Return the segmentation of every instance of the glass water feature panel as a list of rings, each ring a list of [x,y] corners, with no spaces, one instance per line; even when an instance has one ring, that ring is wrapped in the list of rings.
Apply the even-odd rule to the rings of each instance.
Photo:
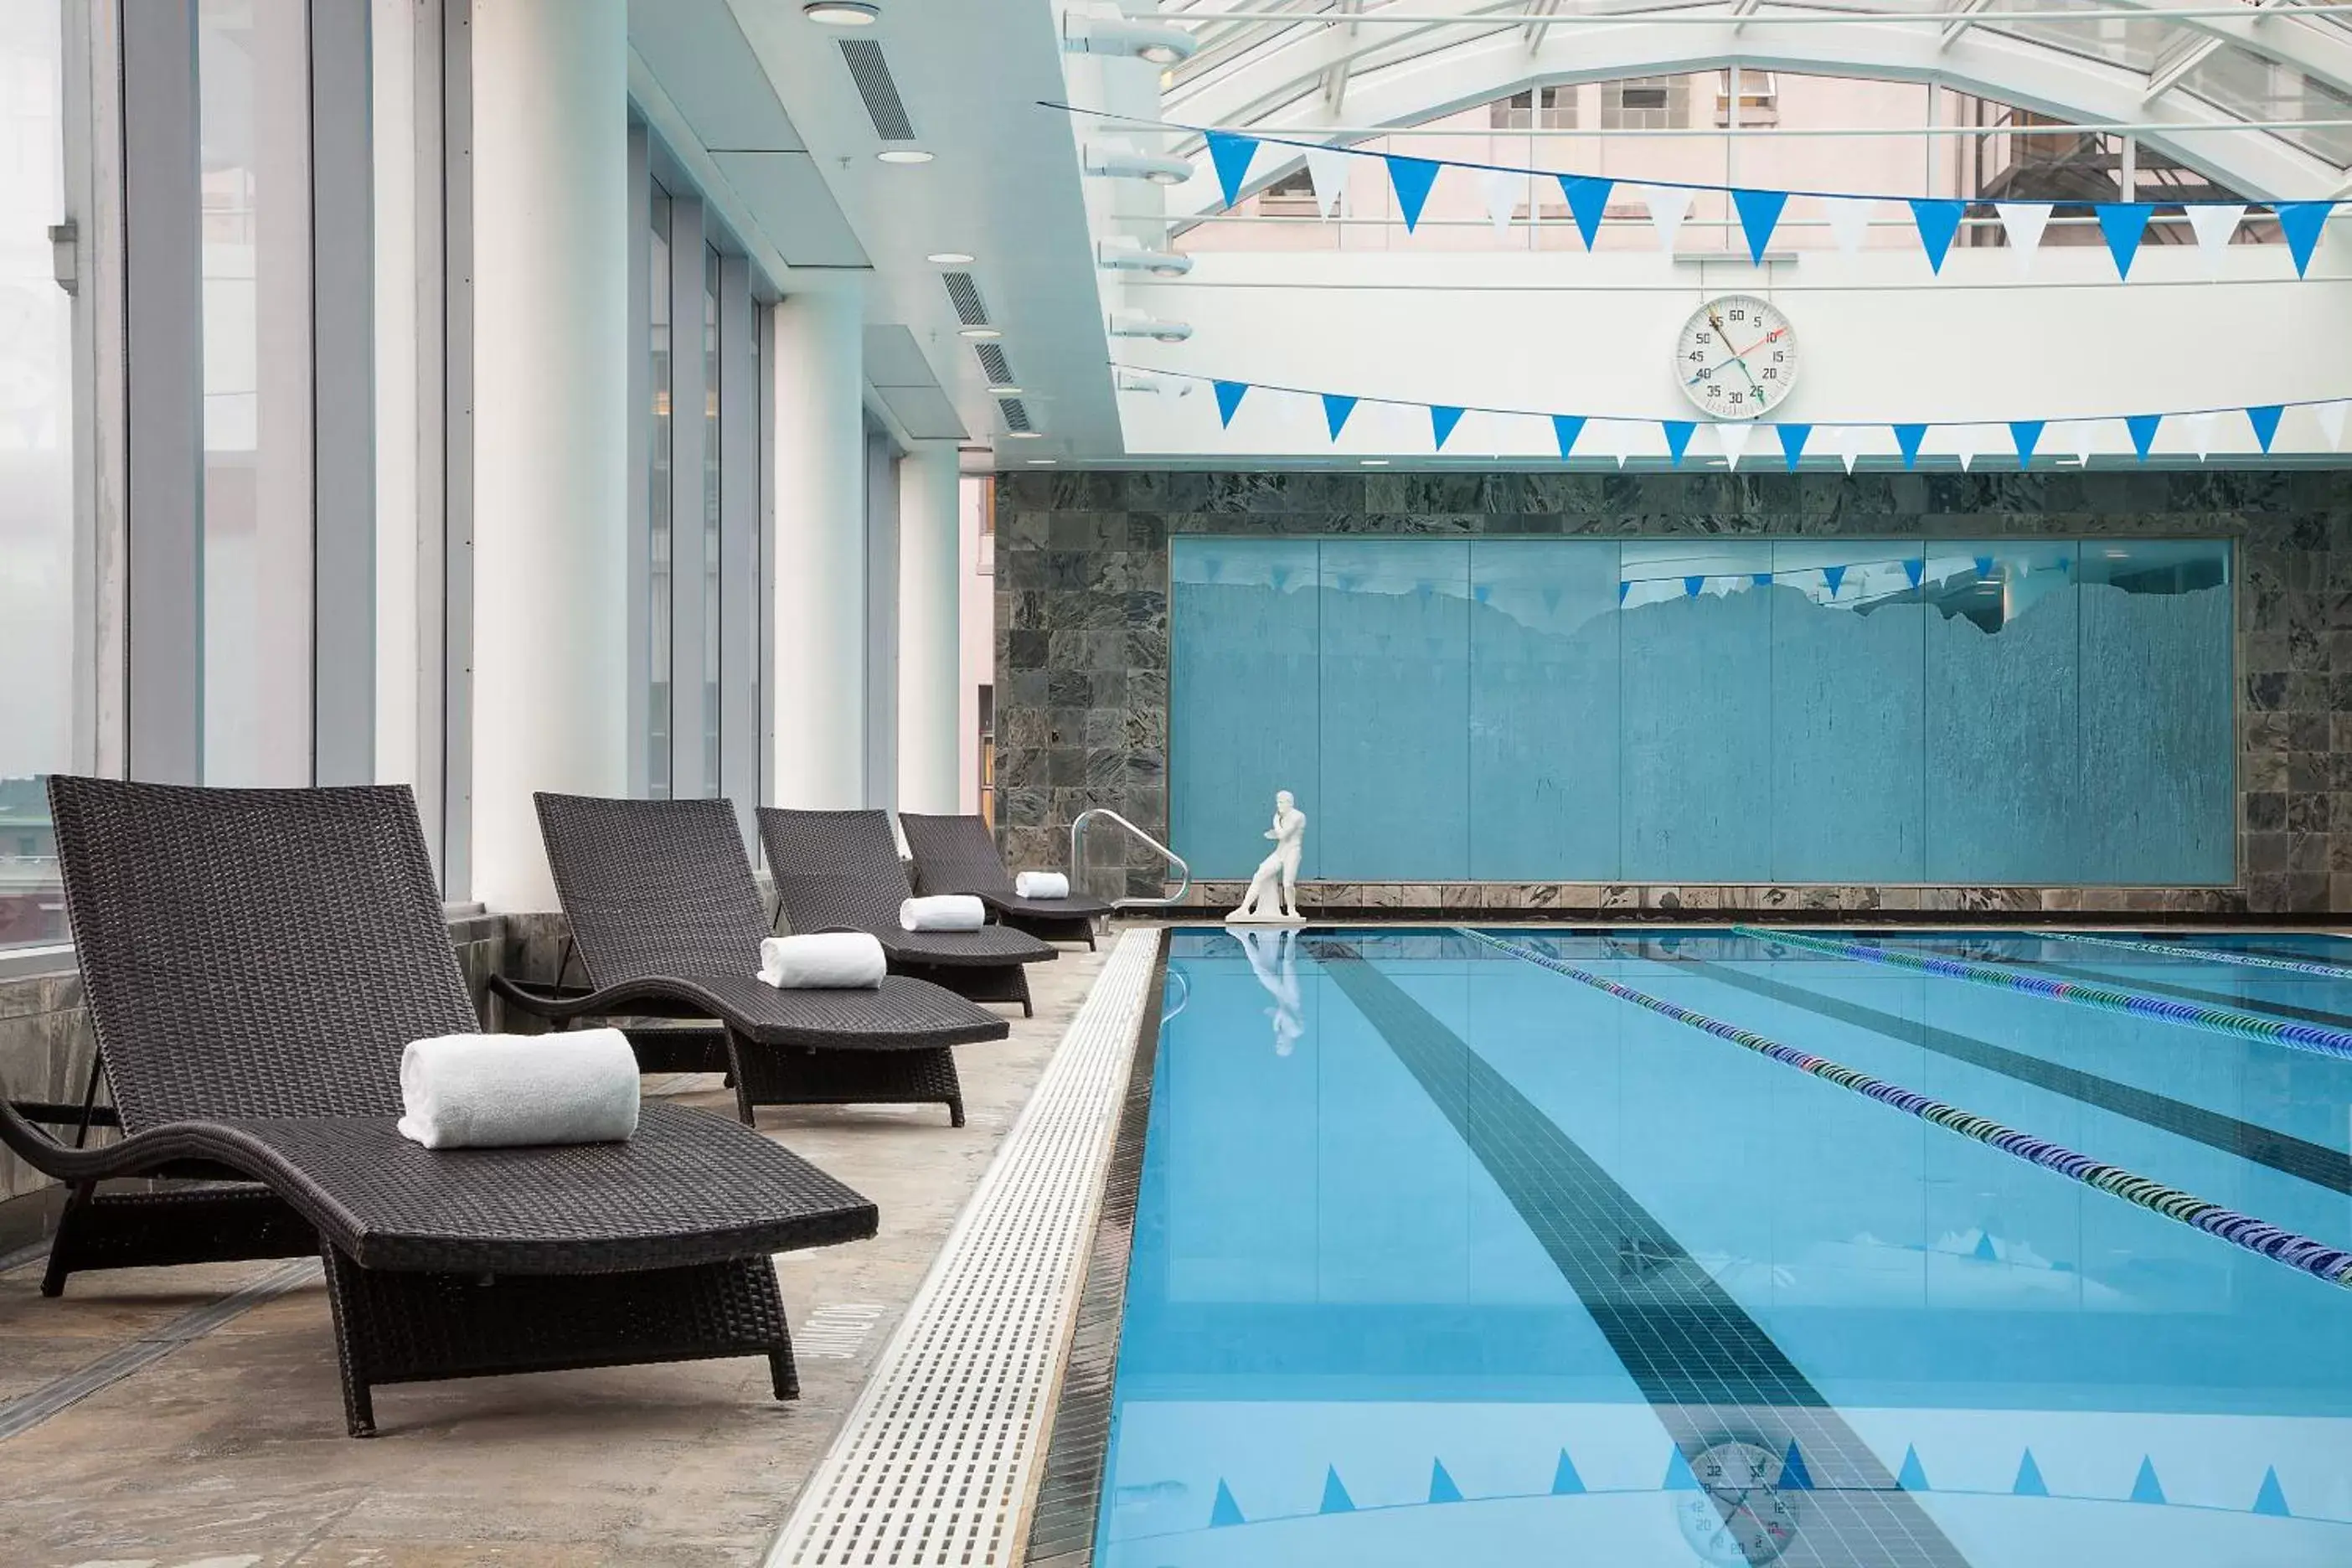
[[[1309,805],[1310,842],[1319,837],[1318,875],[1329,879],[1442,879],[1465,877],[1469,860],[1469,543],[1465,541],[1397,540],[1370,542],[1327,541],[1321,545],[1321,632],[1322,807],[1319,817]]]
[[[2080,880],[2085,865],[2078,841],[2079,613],[2071,571],[2075,541],[2044,543],[1957,542],[1934,547],[1927,574],[1933,612],[1926,625],[1926,875],[1929,880],[2002,883]]]
[[[2228,546],[2215,542],[2084,542],[2080,566],[2082,846],[2086,863],[2112,880],[2147,883],[2225,881],[2231,877],[2234,846],[2231,582]]]
[[[1318,875],[1321,835],[1318,547],[1316,542],[1221,539],[1173,541],[1170,619],[1173,642],[1187,650],[1171,672],[1170,699],[1171,834],[1199,877],[1247,878],[1272,846],[1262,837],[1270,826],[1276,790],[1292,789],[1311,816],[1301,875]]]
[[[1922,703],[1924,633],[1921,602],[1926,560],[1917,543],[1777,542],[1771,548],[1770,743],[1766,774],[1770,780],[1771,875],[1775,880],[1919,881],[1924,876]]]
[[[1771,874],[1769,820],[1761,805],[1770,745],[1771,546],[1768,542],[1631,542],[1622,545],[1622,876],[1657,880],[1762,881]]]
[[[1619,856],[1619,682],[1618,550],[1611,542],[1478,541],[1471,546],[1469,878],[1483,880],[1529,879],[1601,881],[1615,876]]]

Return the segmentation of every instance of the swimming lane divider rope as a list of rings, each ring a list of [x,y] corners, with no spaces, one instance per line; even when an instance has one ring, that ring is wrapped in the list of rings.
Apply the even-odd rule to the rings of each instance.
[[[2043,940],[2076,942],[2138,952],[2152,954],[2319,975],[2340,980],[2352,980],[2352,968],[2318,960],[2303,961],[2284,959],[2220,948],[2209,949],[2064,931],[2031,931],[2020,933]]]
[[[2340,1287],[2352,1289],[2352,1253],[2270,1224],[2025,1132],[1620,984],[1546,954],[1467,928],[1456,928],[1461,934],[1630,1004],[1638,1005],[2119,1198]]]
[[[2287,1021],[2114,988],[2051,979],[1969,961],[1932,957],[1873,945],[1780,931],[1735,925],[1733,934],[1765,942],[2001,987],[2087,1007],[2161,1019],[2321,1054],[2352,1059],[2352,1031],[2315,1024]]]

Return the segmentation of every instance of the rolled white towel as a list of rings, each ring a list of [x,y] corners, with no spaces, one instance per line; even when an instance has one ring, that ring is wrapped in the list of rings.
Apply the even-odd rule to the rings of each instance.
[[[835,931],[765,938],[761,944],[759,977],[772,986],[789,989],[814,988],[875,988],[880,985],[887,971],[886,954],[879,942],[866,931]]]
[[[985,908],[977,897],[967,895],[941,895],[907,899],[899,908],[900,927],[908,931],[968,931],[980,930],[985,920]]]
[[[1023,899],[1052,900],[1066,899],[1069,895],[1068,877],[1064,873],[1049,871],[1024,871],[1015,877],[1015,894]]]
[[[625,1141],[636,1127],[639,1109],[639,1068],[628,1041],[618,1028],[600,1028],[532,1036],[464,1034],[417,1039],[404,1047],[400,1075],[404,1111],[396,1127],[400,1134],[429,1149],[544,1145]]]

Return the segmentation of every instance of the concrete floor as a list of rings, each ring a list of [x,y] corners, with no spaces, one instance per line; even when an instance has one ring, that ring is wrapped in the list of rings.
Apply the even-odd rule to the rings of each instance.
[[[779,1258],[779,1275],[799,1351],[803,1397],[791,1405],[772,1400],[764,1360],[685,1363],[404,1385],[376,1391],[377,1438],[346,1437],[325,1297],[315,1273],[0,1446],[0,1563],[9,1568],[434,1568],[444,1564],[647,1565],[757,1563],[1099,970],[1102,954],[1070,949],[1031,973],[1038,1016],[1013,1019],[1010,1041],[958,1048],[970,1125],[950,1130],[942,1107],[763,1110],[760,1127],[876,1200],[882,1227],[875,1240]],[[0,1401],[7,1401],[154,1336],[168,1324],[285,1267],[273,1263],[78,1275],[58,1301],[40,1299],[37,1262],[0,1274]],[[732,1113],[715,1078],[648,1079],[646,1091]]]

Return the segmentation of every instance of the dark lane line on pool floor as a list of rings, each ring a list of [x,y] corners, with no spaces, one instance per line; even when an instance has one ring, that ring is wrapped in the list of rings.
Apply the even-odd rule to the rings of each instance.
[[[2263,1165],[2343,1194],[2352,1195],[2352,1155],[2171,1098],[1973,1037],[1694,957],[1634,954],[1646,962],[1674,965],[1718,984],[2000,1074]]]
[[[1775,1561],[1829,1568],[1965,1568],[1964,1556],[1767,1333],[1625,1188],[1470,1046],[1351,947],[1318,942],[1308,950],[1453,1125],[1578,1295],[1687,1463],[1697,1468],[1709,1448],[1729,1441],[1760,1443],[1784,1458],[1781,1475],[1803,1478],[1802,1487],[1784,1483],[1775,1500],[1790,1503],[1794,1519],[1750,1511],[1710,1492],[1733,1533],[1743,1536],[1775,1523],[1794,1528]]]

